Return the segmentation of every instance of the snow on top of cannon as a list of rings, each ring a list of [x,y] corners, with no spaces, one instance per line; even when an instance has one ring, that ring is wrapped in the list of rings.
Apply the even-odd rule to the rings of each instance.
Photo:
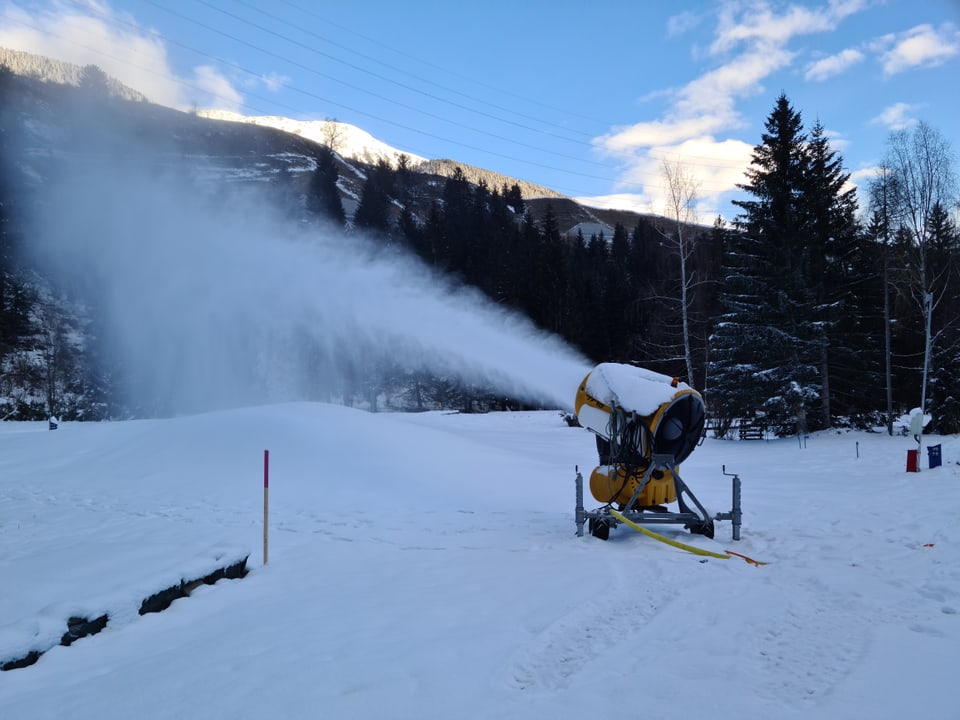
[[[643,416],[649,416],[656,412],[660,405],[671,401],[679,390],[689,389],[689,385],[680,381],[674,386],[674,378],[657,372],[621,363],[601,363],[589,375],[585,389],[589,395],[607,406],[617,405]]]

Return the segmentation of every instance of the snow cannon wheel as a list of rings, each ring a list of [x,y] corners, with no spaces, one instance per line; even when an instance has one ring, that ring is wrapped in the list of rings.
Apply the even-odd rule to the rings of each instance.
[[[700,534],[712,539],[714,538],[714,523],[712,519],[698,523],[694,523],[685,525],[685,528],[689,530],[692,534]]]
[[[607,541],[609,537],[610,526],[607,520],[591,518],[588,524],[588,530],[591,535],[601,540]]]

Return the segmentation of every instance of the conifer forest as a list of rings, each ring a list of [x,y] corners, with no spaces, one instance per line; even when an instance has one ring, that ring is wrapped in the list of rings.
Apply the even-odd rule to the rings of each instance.
[[[858,191],[820,121],[811,124],[783,93],[774,102],[743,179],[733,218],[700,218],[687,212],[697,200],[681,162],[668,177],[677,200],[672,217],[622,213],[606,233],[586,235],[569,220],[564,198],[524,198],[518,183],[491,187],[458,169],[446,176],[423,173],[405,163],[348,164],[328,147],[299,140],[298,151],[311,160],[302,182],[281,170],[264,192],[264,198],[300,225],[317,222],[343,233],[343,242],[369,241],[378,251],[416,256],[444,282],[473,287],[497,305],[525,314],[537,327],[559,336],[593,362],[631,362],[684,379],[704,395],[713,432],[722,435],[741,422],[757,423],[780,435],[846,426],[892,429],[892,419],[923,405],[932,419],[928,430],[960,433],[960,238],[955,155],[936,128],[921,123],[890,136],[881,169]],[[38,202],[21,138],[39,101],[90,89],[41,87],[5,71],[0,72],[0,381],[0,417],[96,419],[162,414],[163,408],[131,407],[117,388],[123,371],[98,343],[104,308],[93,305],[80,288],[62,286],[31,261],[30,203]],[[395,365],[387,354],[337,371],[338,385],[316,390],[318,400],[387,397],[391,409],[520,407],[520,403],[484,387]],[[152,125],[182,136],[188,126],[202,145],[201,119],[172,111],[150,117]],[[148,106],[141,101],[108,98],[109,113],[134,116]],[[343,192],[347,174],[361,177],[353,198]]]

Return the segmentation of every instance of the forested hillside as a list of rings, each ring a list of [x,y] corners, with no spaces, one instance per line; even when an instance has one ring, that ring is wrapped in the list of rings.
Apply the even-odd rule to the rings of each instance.
[[[143,94],[122,84],[114,78],[107,75],[97,66],[89,65],[84,67],[21,51],[0,47],[0,65],[15,74],[45,82],[75,86],[84,86],[97,92],[103,91],[110,96],[128,100],[145,102],[146,98]]]
[[[4,169],[0,194],[0,418],[33,418],[51,415],[90,419],[170,412],[170,407],[132,405],[119,389],[129,368],[119,367],[104,339],[106,308],[93,295],[50,274],[32,259],[30,216],[36,216],[46,188],[69,162],[94,165],[125,150],[95,130],[106,125],[137,138],[140,152],[159,169],[175,162],[203,168],[202,192],[220,196],[256,188],[258,198],[302,228],[318,222],[339,227],[345,244],[371,240],[384,251],[414,254],[443,277],[475,287],[499,305],[521,311],[542,328],[562,337],[593,361],[634,362],[685,379],[704,393],[710,413],[721,433],[739,418],[758,419],[782,434],[847,423],[875,423],[919,405],[925,393],[938,430],[960,432],[960,403],[954,396],[960,371],[960,240],[956,225],[956,189],[951,170],[918,208],[905,177],[923,163],[922,142],[935,145],[938,135],[931,128],[909,132],[892,145],[888,174],[877,178],[869,207],[858,207],[839,153],[832,149],[820,123],[808,128],[784,95],[778,99],[758,142],[736,219],[706,226],[673,219],[616,213],[609,235],[567,234],[579,221],[600,216],[561,198],[525,197],[519,182],[492,187],[456,168],[450,177],[415,171],[405,162],[368,166],[346,161],[324,146],[266,128],[209,120],[112,95],[97,81],[63,86],[4,72],[0,73],[0,152]],[[490,388],[396,364],[388,355],[368,357],[361,365],[336,358],[315,359],[306,346],[298,363],[318,362],[335,383],[316,390],[310,398],[409,409],[442,406],[474,409],[513,403]],[[929,383],[922,382],[929,325]]]

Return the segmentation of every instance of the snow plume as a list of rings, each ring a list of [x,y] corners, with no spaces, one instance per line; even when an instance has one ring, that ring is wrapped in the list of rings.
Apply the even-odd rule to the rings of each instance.
[[[564,408],[571,406],[577,386],[590,366],[559,339],[540,332],[522,316],[501,309],[475,292],[452,285],[411,257],[373,246],[362,238],[331,228],[297,226],[277,215],[259,193],[198,179],[197,171],[159,169],[155,160],[133,160],[127,152],[116,152],[125,162],[92,168],[89,161],[42,187],[41,210],[30,244],[40,250],[44,267],[57,271],[64,287],[80,290],[105,321],[100,357],[121,381],[127,402],[140,413],[180,413],[257,403],[303,399],[329,400],[346,379],[356,383],[386,361],[400,371],[433,373],[498,390],[508,396]]]

